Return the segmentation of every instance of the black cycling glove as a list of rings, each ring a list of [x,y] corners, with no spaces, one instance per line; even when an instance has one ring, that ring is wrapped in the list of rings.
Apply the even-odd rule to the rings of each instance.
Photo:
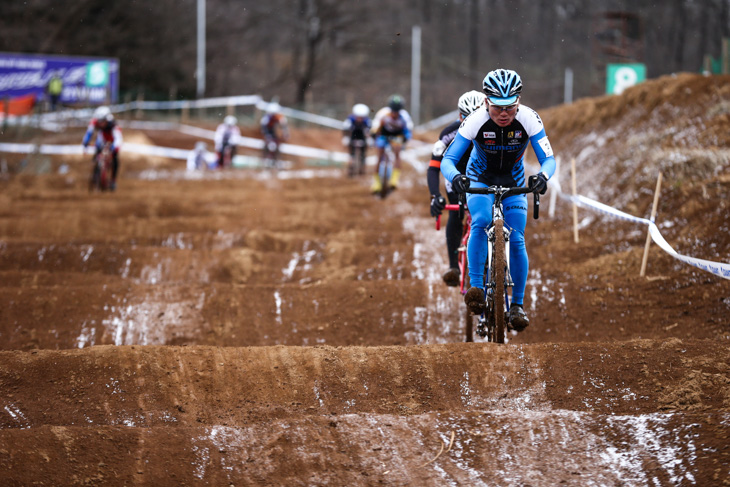
[[[432,217],[438,217],[442,212],[445,208],[446,202],[445,198],[439,194],[440,195],[433,195],[431,199],[430,212]]]
[[[466,191],[470,186],[470,182],[469,178],[461,174],[459,174],[453,178],[452,183],[452,188],[455,193],[466,193]]]
[[[537,192],[544,195],[547,190],[547,182],[548,180],[544,173],[541,172],[536,175],[530,176],[528,180],[528,186],[533,192]]]

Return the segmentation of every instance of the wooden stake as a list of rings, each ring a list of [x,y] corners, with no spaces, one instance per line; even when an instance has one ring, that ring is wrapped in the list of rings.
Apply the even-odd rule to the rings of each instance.
[[[578,225],[578,219],[577,204],[574,199],[573,203],[573,226],[574,242],[579,244]],[[575,158],[571,158],[571,179],[572,193],[574,198],[577,196],[576,173],[576,163]]]
[[[654,222],[657,210],[658,202],[660,191],[662,179],[662,174],[661,171],[658,175],[656,188],[651,212],[650,220]],[[646,269],[648,258],[648,254],[651,241],[651,235],[649,230],[647,230],[647,236],[642,261],[640,273],[640,277],[644,277]]]

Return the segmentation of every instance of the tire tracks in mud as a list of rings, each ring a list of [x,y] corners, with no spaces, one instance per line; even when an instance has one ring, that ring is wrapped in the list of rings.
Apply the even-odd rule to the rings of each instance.
[[[715,450],[726,451],[725,441],[730,431],[730,398],[727,392],[729,350],[705,340],[663,342],[642,340],[613,344],[533,345],[453,344],[400,347],[173,347],[105,346],[75,351],[0,352],[0,388],[8,393],[0,410],[0,455],[20,446],[27,454],[6,456],[1,464],[12,473],[46,457],[33,472],[36,479],[60,474],[44,465],[72,465],[75,475],[118,481],[143,474],[145,482],[157,482],[174,457],[182,467],[168,467],[184,478],[216,483],[229,482],[257,483],[272,478],[283,484],[344,482],[349,485],[366,485],[377,480],[398,485],[456,483],[478,485],[565,481],[570,485],[681,483],[719,470],[709,455]],[[664,391],[683,383],[686,394],[668,398]],[[129,444],[133,456],[119,455],[119,446]],[[100,397],[108,397],[106,407],[93,407]],[[38,401],[38,383],[44,383],[43,401]],[[95,445],[92,453],[84,445]]]

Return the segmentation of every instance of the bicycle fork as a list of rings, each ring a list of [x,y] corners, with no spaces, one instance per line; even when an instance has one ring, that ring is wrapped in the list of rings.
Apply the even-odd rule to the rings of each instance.
[[[494,337],[496,325],[494,321],[494,316],[493,307],[501,304],[495,302],[495,290],[496,284],[493,280],[491,271],[494,265],[493,258],[493,249],[495,238],[494,225],[485,230],[488,237],[488,253],[486,262],[484,292],[485,296],[485,309],[479,319],[477,327],[477,333],[482,337],[488,336]],[[509,267],[510,253],[509,239],[511,231],[507,226],[503,225],[505,252],[505,260],[504,295],[505,303],[503,304],[506,313],[510,306],[510,296],[508,292],[514,285]],[[491,337],[489,341],[494,341]]]

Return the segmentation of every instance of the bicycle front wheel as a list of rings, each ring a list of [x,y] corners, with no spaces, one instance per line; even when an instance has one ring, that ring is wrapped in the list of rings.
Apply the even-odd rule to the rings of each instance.
[[[493,258],[489,269],[490,280],[494,285],[493,306],[495,333],[495,341],[498,343],[504,343],[505,339],[505,272],[506,267],[505,262],[505,242],[503,230],[503,220],[499,219],[494,221],[493,228],[494,233]]]
[[[378,172],[380,179],[381,183],[381,187],[380,194],[381,199],[385,199],[388,194],[390,187],[390,167],[388,154],[384,153],[382,158],[380,159]]]

